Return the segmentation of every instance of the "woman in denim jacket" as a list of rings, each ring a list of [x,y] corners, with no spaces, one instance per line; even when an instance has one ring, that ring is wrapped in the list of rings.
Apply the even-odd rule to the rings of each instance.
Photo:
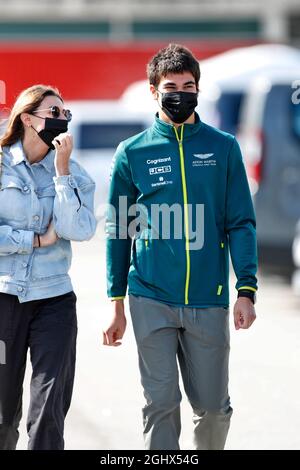
[[[71,402],[74,374],[77,325],[76,316],[76,299],[68,273],[71,261],[71,240],[81,241],[91,239],[96,228],[93,206],[95,184],[88,174],[74,161],[70,159],[72,148],[72,136],[66,131],[72,114],[64,108],[64,103],[57,89],[42,85],[37,85],[24,90],[17,99],[13,107],[5,134],[0,140],[0,336],[1,347],[0,364],[0,449],[15,449],[19,435],[18,428],[22,412],[22,390],[28,347],[31,355],[32,371],[30,405],[27,423],[29,439],[28,449],[64,449],[64,421]]]

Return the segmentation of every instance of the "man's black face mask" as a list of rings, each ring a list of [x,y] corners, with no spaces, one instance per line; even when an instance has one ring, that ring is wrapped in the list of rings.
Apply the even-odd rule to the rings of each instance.
[[[170,119],[175,123],[180,124],[186,121],[193,113],[198,103],[198,93],[190,92],[186,92],[180,91],[178,92],[173,92],[161,93],[161,108]]]

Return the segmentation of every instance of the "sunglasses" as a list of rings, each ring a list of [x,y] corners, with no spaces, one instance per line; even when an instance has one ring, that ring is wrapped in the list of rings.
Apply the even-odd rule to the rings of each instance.
[[[64,109],[61,111],[59,107],[57,106],[51,106],[51,107],[37,110],[32,112],[32,114],[36,114],[37,112],[48,111],[50,110],[51,113],[53,118],[58,119],[61,113],[62,112],[64,116],[65,116],[67,121],[70,122],[72,119],[72,114],[70,110],[68,109]],[[35,116],[44,119],[46,119],[40,116]]]

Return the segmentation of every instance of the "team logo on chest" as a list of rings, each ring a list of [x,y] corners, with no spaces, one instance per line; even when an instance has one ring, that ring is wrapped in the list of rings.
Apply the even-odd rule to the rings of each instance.
[[[150,175],[154,175],[158,174],[167,173],[171,172],[171,166],[169,165],[167,166],[155,167],[149,168],[149,171]]]
[[[160,186],[168,184],[172,184],[174,182],[171,180],[167,180],[162,176],[160,175],[164,174],[171,173],[172,171],[171,161],[171,157],[162,157],[164,158],[147,159],[146,163],[148,164],[146,165],[150,165],[152,166],[148,168],[150,177],[153,177],[151,185],[153,187]]]
[[[214,153],[197,153],[193,154],[193,157],[197,159],[193,160],[192,161],[192,166],[195,167],[203,167],[216,166],[216,160],[214,157]]]

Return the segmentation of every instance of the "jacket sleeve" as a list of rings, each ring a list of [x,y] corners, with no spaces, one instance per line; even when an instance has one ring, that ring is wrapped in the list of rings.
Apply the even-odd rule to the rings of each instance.
[[[247,288],[254,291],[257,291],[257,281],[256,277],[257,263],[256,224],[254,210],[246,173],[239,145],[234,138],[229,156],[227,187],[225,225],[225,230],[228,236],[230,252],[233,266],[237,278],[236,289]]]
[[[127,280],[130,263],[131,251],[131,239],[128,233],[128,227],[132,218],[128,216],[128,208],[136,202],[137,193],[137,189],[133,182],[129,164],[123,142],[117,149],[113,161],[106,219],[106,253],[107,275],[107,295],[113,299],[125,298],[127,287]]]
[[[97,223],[94,213],[94,200],[95,184],[85,171],[81,170],[81,174],[73,174],[65,176],[54,177],[55,189],[56,193],[54,201],[53,214],[53,218],[56,232],[59,237],[69,240],[80,241],[89,240],[95,233]]]
[[[17,230],[7,225],[0,225],[0,256],[4,256],[14,254],[16,253],[21,254],[30,254],[33,250],[33,244],[34,232],[25,230]]]

